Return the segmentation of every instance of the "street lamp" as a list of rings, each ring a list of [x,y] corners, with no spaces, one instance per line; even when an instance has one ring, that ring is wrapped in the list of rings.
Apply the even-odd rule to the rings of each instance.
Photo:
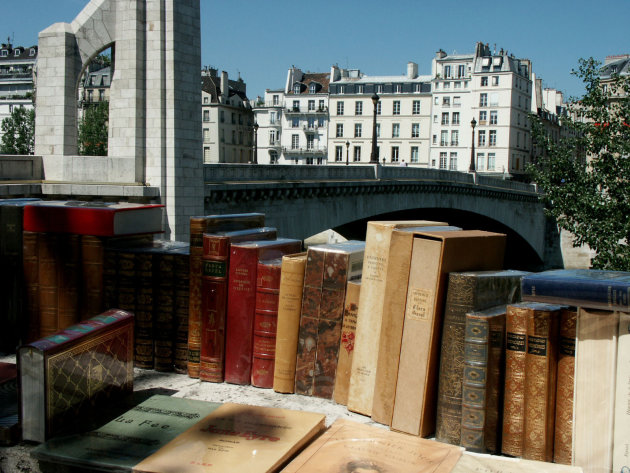
[[[475,152],[475,133],[474,131],[477,123],[474,117],[471,121],[472,133],[472,140],[471,155],[471,159],[469,168],[469,172],[473,173],[476,169],[475,168],[474,156]]]
[[[346,156],[346,165],[349,165],[349,150],[350,142],[348,141],[346,141],[346,151],[347,149]]]
[[[254,155],[253,162],[254,164],[258,164],[257,155],[257,133],[259,126],[256,121],[253,126],[254,130]]]
[[[370,162],[374,164],[378,164],[378,153],[376,137],[376,125],[377,105],[379,101],[380,97],[375,92],[371,98],[374,106],[373,119],[372,142],[372,146]]]

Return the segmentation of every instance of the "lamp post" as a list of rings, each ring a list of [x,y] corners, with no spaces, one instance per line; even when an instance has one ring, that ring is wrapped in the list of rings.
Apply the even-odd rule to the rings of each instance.
[[[257,133],[259,126],[256,121],[253,126],[254,130],[254,153],[253,162],[254,164],[258,164],[257,155]]]
[[[349,165],[349,150],[350,142],[348,141],[346,141],[346,160],[346,165]]]
[[[471,159],[469,168],[469,172],[474,173],[476,169],[475,168],[474,156],[475,152],[475,133],[474,131],[477,123],[474,117],[471,121],[472,133]]]
[[[371,152],[370,163],[378,164],[378,152],[377,145],[376,128],[377,105],[379,101],[380,97],[375,92],[371,98],[374,106],[373,117],[372,143],[372,148]]]

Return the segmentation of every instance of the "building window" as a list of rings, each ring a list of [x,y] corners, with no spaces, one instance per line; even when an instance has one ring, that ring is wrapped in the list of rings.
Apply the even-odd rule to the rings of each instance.
[[[462,78],[465,77],[465,65],[458,65],[458,78]]]
[[[301,90],[301,85],[299,83],[295,83],[293,88],[293,92],[296,94],[300,94]]]
[[[413,123],[412,126],[411,137],[414,138],[419,138],[420,136],[420,124],[418,123]]]
[[[449,114],[448,112],[444,112],[442,113],[441,124],[444,125],[449,125]]]
[[[270,124],[275,124],[276,122],[276,116],[275,112],[270,112],[269,117]],[[223,122],[223,120],[220,121]]]
[[[225,131],[226,130],[222,129],[219,131],[221,132],[220,135],[220,140],[221,142],[225,142]]]
[[[232,124],[236,124],[236,120],[235,115],[234,113],[231,113],[231,122]]]
[[[458,146],[459,144],[459,134],[458,130],[452,130],[451,133],[451,146]]]
[[[434,134],[432,136],[432,144],[435,145],[437,144],[437,136],[438,135]]]
[[[498,112],[496,111],[490,111],[490,125],[497,125],[498,119]],[[520,116],[519,114],[519,118],[520,120]]]
[[[444,77],[446,78],[450,78],[451,76],[451,66],[449,65],[445,65],[444,68]]]
[[[311,83],[309,87],[309,91],[311,94],[315,94],[317,91],[317,87],[315,83]]]
[[[383,92],[383,86],[384,85],[380,84],[378,85],[377,86],[377,93],[382,94]]]
[[[206,143],[210,141],[209,136],[209,130],[208,128],[204,128],[203,131],[203,142]]]
[[[272,146],[276,144],[276,130],[270,130],[269,133],[269,144]]]
[[[324,111],[325,109],[325,101],[323,100],[319,100],[319,111]]]
[[[498,86],[499,84],[499,76],[492,76],[492,85],[494,86]]]
[[[269,152],[270,160],[270,164],[276,164],[278,160],[278,155],[276,151],[271,151]]]
[[[400,93],[402,92],[402,88],[401,84],[395,84],[394,87],[394,92],[396,93]]]
[[[485,146],[486,144],[486,133],[484,130],[480,130],[478,133],[478,146]]]
[[[488,95],[487,93],[484,93],[480,94],[479,106],[482,107],[486,107],[488,102]]]
[[[442,98],[442,106],[446,107],[450,107],[451,102],[450,97],[446,96]]]
[[[343,159],[343,146],[336,146],[335,149],[335,161],[337,162],[341,162]]]
[[[434,115],[433,116],[433,123],[436,123],[437,125],[438,121],[438,115],[436,114]]]
[[[273,95],[272,101],[274,106],[279,104],[279,96],[277,95]]]
[[[210,114],[209,110],[204,110],[203,113],[203,121],[205,122],[209,122],[210,120]]]
[[[219,114],[220,118],[220,122],[223,123],[225,122],[225,114],[224,110],[220,110]],[[274,119],[275,117],[272,113],[271,123],[274,123]]]
[[[318,127],[322,128],[323,127],[325,126],[325,119],[324,117],[320,117],[319,119],[318,117]]]
[[[484,171],[485,163],[485,153],[477,153],[476,164],[476,170],[479,171]]]
[[[411,148],[411,153],[410,159],[411,163],[418,163],[419,161],[419,148],[416,146],[412,147]]]
[[[242,145],[243,143],[243,135],[242,131],[239,131],[238,138],[238,143]]]
[[[377,123],[376,128],[376,136],[379,137],[380,137],[380,123]]]
[[[420,100],[414,100],[413,103],[412,114],[415,115],[419,115],[421,110],[421,104]]]
[[[393,109],[392,114],[395,115],[400,115],[400,101],[394,101],[393,104]]]
[[[337,115],[344,115],[344,103],[343,101],[339,101],[338,103],[337,101]]]
[[[490,130],[489,133],[489,146],[496,146],[497,133],[496,130]]]
[[[309,100],[308,103],[308,111],[315,111],[315,100]]]
[[[459,96],[454,96],[453,99],[453,106],[456,107],[460,107],[461,105],[461,97]]]
[[[399,148],[398,146],[394,146],[392,147],[391,148],[391,162],[398,162],[399,160]]]
[[[364,86],[362,85],[358,85],[357,89],[357,93],[362,94],[364,93]]]
[[[487,170],[490,171],[494,171],[495,169],[495,153],[488,153],[488,163]]]
[[[353,161],[355,162],[359,162],[361,159],[361,147],[359,146],[355,146],[353,149]]]
[[[204,147],[203,152],[203,154],[204,162],[208,162],[210,159],[210,148],[208,147]]]
[[[482,76],[481,79],[481,87],[488,86],[488,76]]]
[[[297,134],[293,134],[292,137],[292,149],[299,149],[299,135]]]
[[[457,169],[457,152],[451,152],[450,155],[449,166],[449,170],[454,171],[458,170]]]
[[[300,103],[299,100],[293,100],[292,110],[297,112],[300,109],[299,104]]]
[[[208,97],[204,97],[203,99],[203,103],[206,104],[210,103],[209,102],[209,98]]]
[[[238,121],[239,125],[242,125],[243,123],[243,118],[241,114],[239,112],[238,117]]]
[[[314,148],[314,134],[313,136],[312,134],[307,136],[307,149],[309,150],[313,150]]]
[[[437,96],[435,96],[434,100],[434,104],[437,105],[439,105],[439,97]]]
[[[339,86],[339,93],[341,94],[345,94],[345,86],[341,85],[343,86]]]
[[[460,81],[456,81],[455,83],[454,81],[454,88],[460,89],[462,87],[462,83]]]
[[[381,115],[382,106],[382,102],[380,100],[377,104],[376,108],[377,112],[377,115]]]
[[[355,103],[355,115],[362,115],[363,107],[363,103],[362,101],[358,101],[356,102]]]
[[[392,138],[398,138],[400,135],[400,124],[396,123],[395,123],[393,124],[392,125]]]
[[[232,135],[231,142],[232,144],[236,144],[236,131],[234,130],[232,130]]]
[[[292,128],[299,128],[299,118],[292,118]]]
[[[443,88],[446,89],[450,89],[450,82],[444,82],[443,84]]]
[[[315,129],[315,118],[311,117],[309,117],[307,122],[308,124],[308,129],[311,130]]]
[[[447,130],[443,130],[441,131],[440,146],[447,146],[448,144],[448,132]]]
[[[362,135],[362,124],[358,123],[356,123],[354,129],[354,137],[356,138],[360,138]]]
[[[445,152],[440,152],[439,165],[439,169],[446,169],[447,167],[447,153]]]
[[[342,123],[338,123],[336,126],[336,137],[343,137],[343,125]]]
[[[487,121],[487,111],[480,111],[479,114],[479,124],[481,125],[485,125]]]
[[[453,124],[451,125],[459,125],[460,123],[460,112],[453,112],[451,117],[452,119],[451,123]]]

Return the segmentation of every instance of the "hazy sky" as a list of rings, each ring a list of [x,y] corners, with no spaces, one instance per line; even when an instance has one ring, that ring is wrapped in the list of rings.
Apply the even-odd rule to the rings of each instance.
[[[263,94],[266,88],[284,88],[288,68],[294,65],[305,71],[328,72],[332,64],[359,69],[369,75],[404,75],[408,61],[418,62],[420,74],[429,74],[433,56],[440,47],[449,54],[472,54],[476,42],[481,41],[499,49],[504,48],[519,58],[529,58],[538,77],[542,78],[544,86],[561,90],[571,97],[583,93],[582,83],[570,74],[580,58],[593,57],[602,61],[609,55],[630,53],[630,0],[551,0],[466,2],[453,0],[427,1],[416,0],[365,1],[329,0],[291,2],[284,0],[201,0],[202,64],[228,71],[230,78],[243,77],[250,98]],[[89,0],[2,0],[9,3],[0,16],[0,38],[3,43],[10,36],[14,45],[30,46],[36,44],[38,32],[55,22],[71,22]]]

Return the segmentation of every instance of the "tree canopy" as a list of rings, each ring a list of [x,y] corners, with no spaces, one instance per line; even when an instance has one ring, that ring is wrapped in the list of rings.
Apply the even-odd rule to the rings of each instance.
[[[35,113],[33,109],[27,109],[21,105],[20,107],[14,107],[10,116],[6,118],[2,121],[1,128],[3,133],[0,148],[1,154],[26,155],[33,154],[34,150],[34,139]]]
[[[92,105],[85,108],[83,116],[79,123],[78,134],[79,154],[89,156],[106,156],[108,147],[108,124],[109,102],[99,102],[98,104]]]
[[[571,99],[567,116],[561,117],[563,133],[559,140],[554,141],[539,119],[533,117],[532,137],[541,154],[529,168],[532,177],[539,187],[548,214],[554,217],[560,227],[575,235],[574,246],[587,245],[596,253],[591,262],[592,268],[630,271],[630,249],[628,245],[630,234],[630,76],[614,74],[602,78],[600,63],[591,58],[580,60],[578,69],[572,72],[584,82],[585,94],[580,99]]]

